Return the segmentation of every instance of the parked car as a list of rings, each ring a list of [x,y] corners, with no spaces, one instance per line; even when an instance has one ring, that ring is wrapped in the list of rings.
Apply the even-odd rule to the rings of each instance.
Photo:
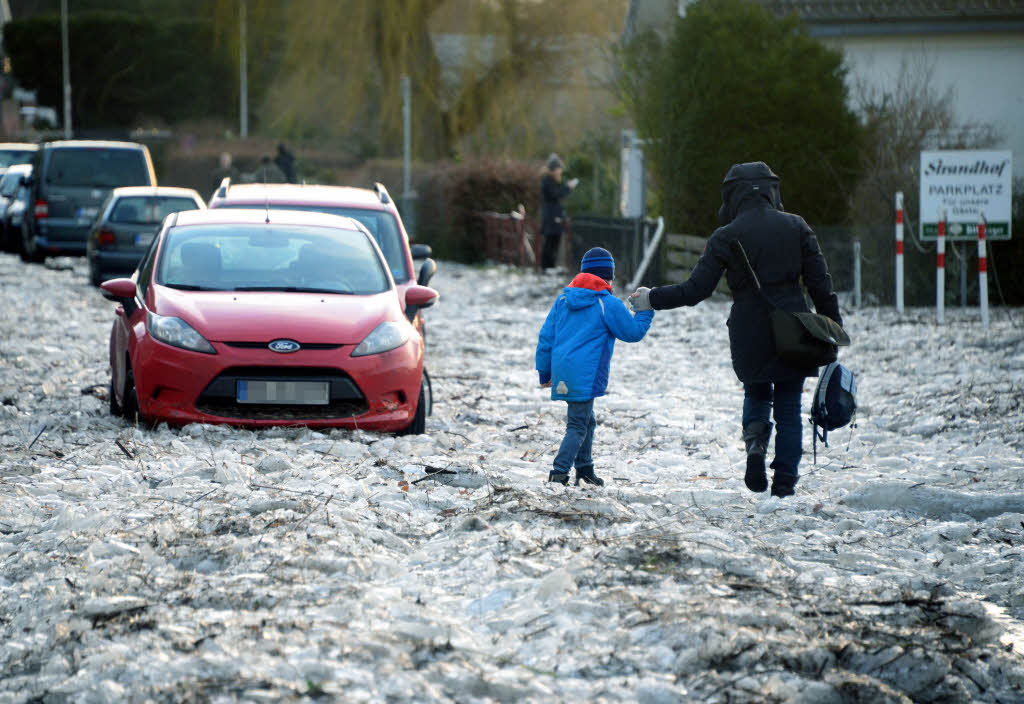
[[[402,310],[431,306],[439,295],[431,288],[410,284],[400,293],[378,246],[365,227],[352,219],[316,213],[275,210],[218,209],[185,211],[169,215],[131,278],[109,280],[100,285],[106,297],[119,303],[110,336],[110,411],[149,423],[164,421],[176,425],[200,422],[254,426],[295,425],[422,433],[431,407],[431,386],[424,364],[424,342]]]
[[[21,216],[23,212],[27,187],[24,180],[31,174],[32,168],[30,164],[16,164],[9,167],[0,178],[0,250],[10,252],[17,251],[20,244],[20,236]]]
[[[185,210],[206,209],[206,204],[195,190],[186,188],[164,187],[121,187],[113,190],[102,207],[88,237],[86,254],[89,266],[90,282],[97,287],[105,279],[132,274],[166,216],[174,212]]]
[[[436,271],[436,264],[430,257],[431,247],[421,244],[411,245],[394,202],[383,185],[378,183],[372,190],[363,188],[317,185],[281,184],[234,184],[226,177],[209,201],[209,209],[231,208],[262,209],[268,207],[284,210],[302,210],[351,217],[366,227],[382,251],[400,294],[413,284],[427,286]],[[425,334],[422,319],[413,314],[408,317]],[[414,282],[413,278],[414,260],[424,260]]]
[[[32,158],[33,172],[30,180],[32,207],[26,214],[23,222],[21,255],[24,261],[41,262],[49,255],[85,255],[88,234],[102,204],[114,188],[125,186],[157,186],[156,179],[148,149],[144,145],[130,142],[82,141],[56,141],[43,144]]]
[[[38,149],[38,145],[33,143],[0,143],[0,175],[2,175],[10,166],[29,163],[33,155]]]

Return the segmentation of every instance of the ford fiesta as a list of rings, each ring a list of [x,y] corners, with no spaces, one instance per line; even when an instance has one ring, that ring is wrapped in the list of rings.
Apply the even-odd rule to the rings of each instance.
[[[102,283],[104,296],[119,303],[110,338],[110,411],[149,423],[228,423],[251,427],[286,425],[359,428],[389,432],[423,433],[431,404],[430,380],[424,367],[424,342],[407,313],[433,305],[439,294],[426,286],[411,285],[399,293],[379,247],[363,226],[349,218],[299,211],[221,209],[169,214],[131,279],[116,279]]]

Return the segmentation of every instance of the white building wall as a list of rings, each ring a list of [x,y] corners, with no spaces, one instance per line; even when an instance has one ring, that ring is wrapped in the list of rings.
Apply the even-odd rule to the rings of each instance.
[[[955,114],[959,122],[992,124],[1003,140],[992,148],[1012,150],[1015,176],[1024,178],[1024,36],[1020,33],[985,33],[981,34],[866,36],[822,38],[823,43],[845,51],[850,72],[849,80],[852,87],[861,81],[880,90],[892,90],[898,79],[903,62],[920,65],[923,60],[933,66],[937,92],[942,93],[949,87],[954,88]]]

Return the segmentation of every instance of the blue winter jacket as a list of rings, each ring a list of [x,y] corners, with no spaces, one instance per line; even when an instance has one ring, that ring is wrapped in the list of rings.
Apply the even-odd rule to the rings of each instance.
[[[649,329],[654,311],[645,311],[632,315],[623,303],[612,295],[609,284],[592,274],[579,274],[555,301],[540,332],[536,353],[536,366],[542,384],[552,381],[552,400],[586,401],[605,394],[608,382],[610,363],[616,338],[630,343],[640,341]]]

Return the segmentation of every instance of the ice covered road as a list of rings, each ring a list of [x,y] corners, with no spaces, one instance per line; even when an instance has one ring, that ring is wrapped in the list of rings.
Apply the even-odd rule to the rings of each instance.
[[[0,259],[0,703],[139,701],[545,702],[549,701],[730,702],[1023,702],[1024,690],[1024,312],[995,311],[991,331],[982,333],[974,315],[953,310],[941,329],[926,310],[899,319],[887,309],[845,313],[854,344],[843,360],[859,374],[861,410],[856,430],[839,430],[812,465],[809,431],[798,496],[778,502],[745,491],[738,413],[742,394],[728,363],[724,301],[657,315],[645,342],[617,346],[609,395],[597,403],[596,469],[609,481],[603,489],[556,488],[542,483],[564,424],[564,406],[548,401],[532,370],[536,334],[562,279],[444,264],[435,282],[443,301],[429,313],[429,361],[437,404],[425,437],[397,438],[359,432],[246,431],[217,427],[138,429],[106,414],[107,338],[113,307],[88,285],[81,261],[69,269],[30,267],[4,254]]]

